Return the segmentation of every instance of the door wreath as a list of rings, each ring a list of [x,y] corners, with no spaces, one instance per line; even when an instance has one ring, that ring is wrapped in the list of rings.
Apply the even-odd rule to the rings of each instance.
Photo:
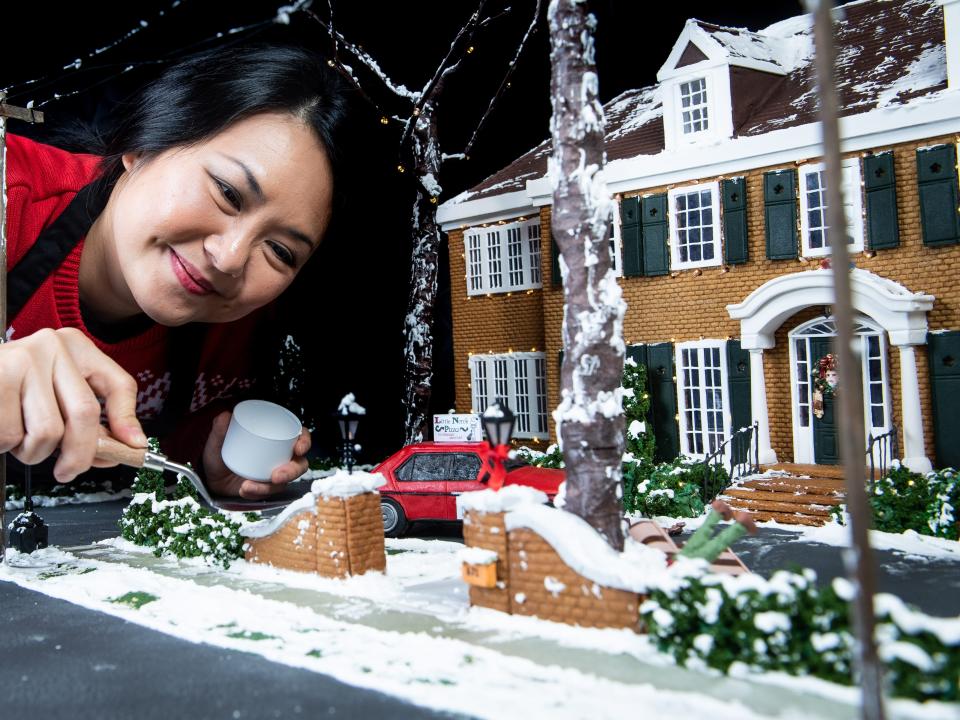
[[[814,389],[813,394],[813,412],[818,419],[824,416],[823,401],[824,397],[835,397],[837,390],[838,378],[836,357],[831,353],[829,353],[816,362],[816,369],[812,375]]]

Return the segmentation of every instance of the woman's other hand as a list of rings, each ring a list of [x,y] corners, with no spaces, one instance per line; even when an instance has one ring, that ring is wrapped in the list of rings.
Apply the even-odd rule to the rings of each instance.
[[[281,492],[286,484],[299,477],[308,470],[306,455],[311,445],[310,432],[304,428],[294,446],[294,456],[290,461],[274,469],[269,482],[262,482],[244,478],[232,472],[223,462],[221,453],[224,440],[232,415],[231,411],[225,411],[215,418],[203,452],[203,462],[207,486],[213,494],[228,496],[238,496],[249,499],[259,499]]]
[[[53,470],[57,482],[66,483],[93,466],[103,467],[115,464],[96,460],[97,440],[101,433],[101,406],[98,397],[103,398],[110,432],[129,446],[146,447],[147,441],[136,415],[137,382],[118,364],[101,351],[86,335],[74,328],[44,329],[20,339],[0,344],[0,452],[9,452],[24,464],[33,465],[47,458],[59,447],[61,452]]]

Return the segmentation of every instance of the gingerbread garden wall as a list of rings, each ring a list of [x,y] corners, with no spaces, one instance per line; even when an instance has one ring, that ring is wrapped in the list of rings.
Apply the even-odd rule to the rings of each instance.
[[[820,159],[812,156],[791,163],[759,168],[745,173],[749,257],[748,263],[671,272],[666,276],[620,278],[620,283],[628,307],[624,322],[624,339],[629,344],[671,342],[740,337],[739,321],[731,319],[725,306],[743,301],[754,290],[774,277],[819,268],[821,259],[767,260],[762,178],[766,171],[800,166]],[[548,395],[552,408],[558,402],[563,296],[561,287],[551,285],[550,207],[541,208],[541,265],[544,287],[521,295],[498,294],[467,299],[462,229],[449,232],[454,341],[457,410],[466,411],[471,407],[469,353],[544,350],[546,357]],[[960,329],[960,246],[932,247],[922,244],[916,154],[917,148],[958,141],[953,135],[873,149],[877,152],[894,151],[900,247],[851,255],[857,267],[895,281],[914,292],[926,292],[936,298],[927,319],[930,331]],[[781,460],[793,458],[788,332],[802,322],[825,313],[823,306],[807,308],[785,321],[776,333],[776,346],[763,354],[772,446]],[[916,353],[927,457],[934,458],[929,371],[926,346],[917,346]],[[894,423],[902,428],[898,352],[888,347],[888,376]],[[624,197],[668,192],[674,185],[647,188],[641,193],[626,193]],[[711,176],[698,182],[713,182],[724,178]],[[555,438],[555,427],[550,419],[550,437]],[[855,157],[861,153],[849,153],[844,157]]]

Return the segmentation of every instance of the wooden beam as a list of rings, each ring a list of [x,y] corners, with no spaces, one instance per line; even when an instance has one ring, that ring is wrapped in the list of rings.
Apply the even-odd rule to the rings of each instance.
[[[35,110],[31,108],[22,108],[4,103],[0,100],[0,117],[17,119],[33,123],[41,123],[45,120],[43,112]]]

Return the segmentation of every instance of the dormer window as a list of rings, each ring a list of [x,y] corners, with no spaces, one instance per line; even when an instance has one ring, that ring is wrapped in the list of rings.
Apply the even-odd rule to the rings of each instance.
[[[707,130],[709,126],[707,91],[705,78],[699,78],[688,82],[684,82],[679,85],[681,105],[682,123],[682,131],[685,136]]]

